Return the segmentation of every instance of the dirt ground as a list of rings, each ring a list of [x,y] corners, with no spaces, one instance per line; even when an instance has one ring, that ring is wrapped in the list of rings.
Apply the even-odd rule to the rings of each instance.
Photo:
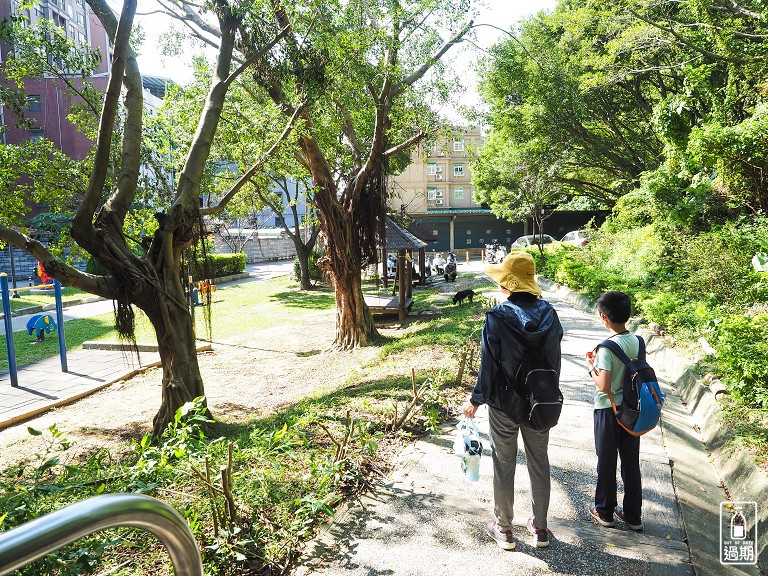
[[[331,350],[335,332],[333,312],[323,311],[300,326],[287,324],[263,330],[249,342],[238,342],[236,337],[214,342],[212,352],[200,353],[199,361],[210,408],[216,419],[225,422],[235,422],[274,411],[316,391],[333,389],[346,382],[351,374],[373,361],[379,353],[375,347],[342,353]],[[54,410],[0,432],[0,470],[43,451],[49,435],[31,436],[27,430],[28,426],[42,431],[55,424],[75,446],[69,453],[71,458],[100,446],[106,447],[117,457],[131,439],[138,439],[151,430],[151,422],[161,402],[161,370],[152,369],[123,383],[119,383],[74,403]]]

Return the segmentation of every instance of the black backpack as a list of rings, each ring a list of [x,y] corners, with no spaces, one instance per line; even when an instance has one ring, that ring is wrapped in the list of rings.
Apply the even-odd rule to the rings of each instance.
[[[647,362],[645,352],[645,343],[642,337],[636,335],[639,342],[639,350],[637,359],[631,361],[618,344],[610,339],[601,342],[595,350],[601,346],[608,348],[626,367],[624,375],[622,404],[617,407],[612,394],[608,393],[618,424],[630,434],[634,436],[640,436],[653,429],[659,422],[661,411],[665,398],[665,394],[661,392],[655,372]]]
[[[497,366],[501,373],[499,397],[501,401],[501,409],[511,420],[517,424],[541,431],[548,430],[557,424],[562,410],[563,396],[559,387],[559,376],[556,370],[552,369],[545,360],[540,349],[525,349],[524,357],[516,373],[514,382],[510,383],[501,365]]]

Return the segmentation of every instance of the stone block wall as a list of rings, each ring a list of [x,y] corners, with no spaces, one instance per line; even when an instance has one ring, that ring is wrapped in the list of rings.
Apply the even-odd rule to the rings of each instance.
[[[280,237],[278,238],[255,238],[247,240],[242,250],[246,255],[246,262],[249,264],[268,261],[292,259],[295,257],[296,253],[293,241],[287,237]],[[232,251],[227,244],[217,237],[215,240],[215,249],[217,253],[231,253]]]

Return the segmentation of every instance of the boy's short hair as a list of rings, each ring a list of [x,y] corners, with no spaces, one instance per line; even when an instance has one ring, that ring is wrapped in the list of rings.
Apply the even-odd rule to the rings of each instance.
[[[603,313],[612,323],[625,323],[629,320],[631,313],[631,304],[630,297],[626,294],[620,291],[609,291],[600,296],[596,304],[598,312]]]

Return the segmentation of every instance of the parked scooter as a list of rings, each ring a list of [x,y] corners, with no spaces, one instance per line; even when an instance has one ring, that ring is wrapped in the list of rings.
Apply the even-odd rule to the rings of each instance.
[[[429,256],[426,256],[425,261],[425,272],[424,272],[426,277],[431,277],[432,273],[431,266],[432,265]]]
[[[457,267],[455,254],[452,252],[448,252],[448,255],[443,276],[446,282],[455,282],[457,275]]]
[[[501,263],[506,256],[507,252],[505,247],[500,245],[496,245],[495,255],[495,259],[496,263]]]

